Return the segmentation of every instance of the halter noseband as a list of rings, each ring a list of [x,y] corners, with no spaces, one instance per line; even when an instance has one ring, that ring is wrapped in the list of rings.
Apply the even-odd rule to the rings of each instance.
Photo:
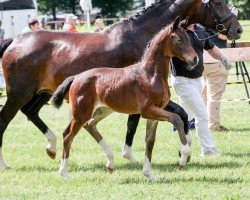
[[[224,24],[230,20],[234,17],[236,16],[231,12],[228,13],[224,18],[220,19],[220,18],[215,11],[211,8],[210,1],[206,1],[206,2],[207,3],[203,2],[205,6],[206,9],[207,7],[213,17],[216,24],[216,29],[218,32],[222,32],[226,29]],[[206,14],[205,13],[203,23],[205,20]]]

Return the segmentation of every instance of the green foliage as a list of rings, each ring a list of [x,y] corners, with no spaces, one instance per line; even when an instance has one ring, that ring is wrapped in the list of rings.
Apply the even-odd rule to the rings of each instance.
[[[120,1],[114,0],[92,0],[93,6],[93,7],[97,7],[101,8],[102,12],[103,15],[109,17],[115,17],[118,11],[119,12],[123,12],[127,10],[131,10],[133,7],[133,0],[118,0]]]
[[[238,8],[240,12],[239,13],[238,19],[250,19],[250,1],[248,0],[227,0],[227,1],[229,5],[233,5],[237,8]]]

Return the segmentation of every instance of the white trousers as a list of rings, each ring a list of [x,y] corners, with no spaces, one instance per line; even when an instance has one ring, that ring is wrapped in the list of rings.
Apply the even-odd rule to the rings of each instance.
[[[189,115],[194,115],[195,118],[196,132],[200,140],[201,146],[204,153],[215,147],[215,142],[213,137],[209,129],[208,124],[208,117],[206,105],[201,97],[202,83],[201,78],[195,79],[191,79],[179,76],[171,76],[171,83],[179,98],[180,104]]]

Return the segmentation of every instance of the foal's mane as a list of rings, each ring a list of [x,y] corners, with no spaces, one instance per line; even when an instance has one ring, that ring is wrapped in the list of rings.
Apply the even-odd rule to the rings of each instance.
[[[148,44],[143,54],[141,61],[142,61],[149,57],[149,55],[153,50],[157,48],[162,44],[159,43],[163,42],[164,38],[165,40],[167,36],[170,36],[170,31],[172,27],[172,25],[168,25],[168,26],[163,28],[160,32],[153,37],[153,38]]]

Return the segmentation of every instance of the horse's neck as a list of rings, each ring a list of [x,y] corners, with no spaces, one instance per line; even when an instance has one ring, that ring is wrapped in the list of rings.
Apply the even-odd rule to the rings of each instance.
[[[162,5],[158,6],[156,6],[149,11],[147,12],[136,20],[135,21],[136,27],[141,27],[140,29],[136,29],[142,34],[142,31],[146,33],[148,32],[150,34],[149,37],[152,38],[155,34],[168,25],[174,21],[177,17],[181,15],[183,19],[184,18],[188,16],[190,13],[192,9],[191,9],[196,0],[170,0],[170,2],[168,3],[162,3]],[[137,34],[135,30],[134,34]]]
[[[170,57],[166,56],[164,56],[163,47],[163,43],[161,42],[158,47],[154,49],[149,51],[149,53],[146,53],[142,61],[142,66],[148,75],[148,76],[152,77],[157,76],[159,80],[161,78],[165,80],[167,79],[169,70],[169,65]]]

